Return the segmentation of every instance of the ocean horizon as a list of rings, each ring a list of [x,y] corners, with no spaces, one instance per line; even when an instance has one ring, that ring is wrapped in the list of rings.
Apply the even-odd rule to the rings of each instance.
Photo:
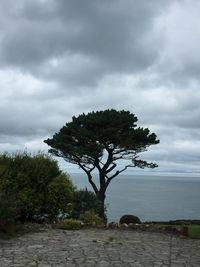
[[[133,175],[125,174],[115,178],[110,184],[106,193],[106,204],[108,221],[119,221],[120,217],[125,214],[133,214],[139,217],[143,221],[164,221],[182,219],[200,219],[200,177],[196,176],[175,176],[141,175]],[[69,173],[72,181],[78,189],[82,189],[86,188],[89,190],[93,191],[84,173]],[[96,182],[98,181],[98,175],[93,175]]]

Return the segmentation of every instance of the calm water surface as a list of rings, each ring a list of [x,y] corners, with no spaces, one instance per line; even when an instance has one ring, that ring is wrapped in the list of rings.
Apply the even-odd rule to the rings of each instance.
[[[108,188],[106,201],[107,207],[107,213],[109,221],[118,221],[121,216],[125,214],[134,214],[140,217],[140,219],[144,221],[153,220],[157,221],[162,220],[189,219],[200,219],[200,178],[196,177],[189,177],[145,176],[138,176],[122,175],[114,179]],[[71,179],[78,188],[84,188],[86,187],[90,190],[92,190],[84,174],[70,174]]]

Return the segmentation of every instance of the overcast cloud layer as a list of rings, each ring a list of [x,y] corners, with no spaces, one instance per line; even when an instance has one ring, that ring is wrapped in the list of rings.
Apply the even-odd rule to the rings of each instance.
[[[200,2],[196,0],[114,0],[20,0],[16,1],[6,0],[0,0],[0,152],[29,149],[30,151],[39,150],[47,151],[48,147],[42,142],[45,138],[50,137],[75,115],[85,112],[110,108],[129,110],[137,115],[139,126],[149,127],[151,131],[156,133],[161,142],[144,154],[144,158],[158,163],[159,167],[154,171],[165,173],[189,173],[200,176],[200,55],[199,51],[200,43]]]

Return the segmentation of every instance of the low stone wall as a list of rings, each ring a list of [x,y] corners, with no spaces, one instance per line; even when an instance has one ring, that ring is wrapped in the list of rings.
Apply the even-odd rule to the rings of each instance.
[[[83,225],[83,227],[92,227],[112,229],[119,229],[123,230],[127,229],[129,230],[146,231],[159,232],[164,233],[168,233],[178,235],[188,236],[188,226],[186,225],[182,225],[177,227],[173,226],[166,225],[150,224],[132,224],[134,223],[126,224],[121,224],[114,222],[110,222],[112,223],[108,223],[105,227],[105,225],[97,225],[93,224],[87,225]]]

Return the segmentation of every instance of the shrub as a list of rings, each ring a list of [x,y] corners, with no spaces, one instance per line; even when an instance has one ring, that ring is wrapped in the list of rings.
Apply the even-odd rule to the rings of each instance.
[[[94,193],[86,189],[84,190],[80,190],[75,192],[73,202],[73,210],[71,216],[74,218],[79,219],[82,214],[89,210],[95,213],[95,214],[99,214],[100,210],[101,210],[99,201]]]
[[[6,154],[0,155],[0,193],[12,196],[16,201],[16,218],[21,221],[36,221],[47,218],[51,220],[57,216],[61,212],[67,212],[67,205],[71,202],[74,189],[68,177],[62,173],[59,169],[57,162],[47,155],[41,153],[32,155],[27,153],[22,153],[20,154]]]
[[[15,207],[13,199],[11,197],[7,196],[1,194],[0,197],[0,231],[5,232],[9,229],[12,224],[14,224],[15,214]]]
[[[59,217],[62,218],[70,215],[72,211],[72,203],[74,192],[74,187],[69,177],[64,174],[61,174],[55,178],[48,184],[47,189],[47,212],[49,215],[51,220],[55,219]]]
[[[87,224],[91,224],[95,223],[97,225],[103,224],[104,223],[102,218],[100,218],[98,214],[97,214],[92,211],[86,211],[85,213],[80,216],[80,218],[83,222]]]
[[[71,230],[76,230],[81,228],[81,221],[74,219],[65,219],[61,221],[55,226],[60,229]]]
[[[139,224],[141,223],[140,219],[136,216],[132,215],[125,215],[121,217],[119,223],[121,224],[125,223],[126,224],[134,223],[132,224]]]

